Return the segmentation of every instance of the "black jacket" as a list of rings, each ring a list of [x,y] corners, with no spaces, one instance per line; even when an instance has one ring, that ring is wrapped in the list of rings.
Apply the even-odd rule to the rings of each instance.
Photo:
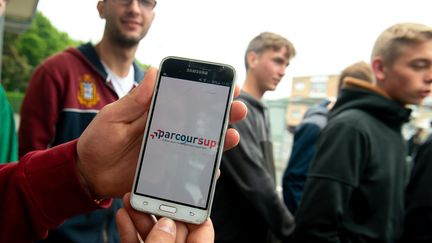
[[[311,165],[301,203],[296,215],[297,228],[294,234],[297,242],[363,242],[367,243],[376,242],[394,243],[400,236],[402,229],[404,206],[405,144],[401,131],[402,124],[408,121],[410,114],[409,110],[382,95],[376,87],[358,80],[349,80],[347,88],[342,91],[334,107],[330,112],[328,123],[319,136],[316,156]]]
[[[406,215],[404,229],[405,230],[403,240],[404,243],[428,242],[432,242],[432,234],[431,230],[432,220],[432,195],[431,191],[432,179],[432,135],[419,147],[414,160],[414,166],[412,171],[411,178],[406,191]]]
[[[266,242],[271,238],[270,231],[280,239],[287,239],[294,227],[293,217],[286,208],[275,190],[275,175],[270,137],[270,129],[267,116],[267,110],[262,103],[246,93],[242,92],[239,99],[248,106],[248,114],[246,119],[233,125],[241,135],[240,144],[235,148],[224,153],[220,167],[221,175],[217,182],[211,217],[215,228],[216,242]]]

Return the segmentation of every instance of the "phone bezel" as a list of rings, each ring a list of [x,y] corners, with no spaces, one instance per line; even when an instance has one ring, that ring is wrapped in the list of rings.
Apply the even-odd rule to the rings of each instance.
[[[154,88],[152,99],[148,116],[149,119],[151,117],[154,111],[154,105],[156,101],[158,89],[162,75],[163,65],[170,60],[182,61],[196,64],[213,65],[220,68],[227,68],[231,70],[232,74],[232,81],[229,85],[230,88],[227,105],[222,126],[220,142],[217,153],[216,162],[211,178],[206,207],[205,209],[194,206],[187,205],[183,203],[156,198],[135,193],[142,162],[144,154],[143,151],[150,132],[149,131],[151,119],[147,120],[140,151],[137,167],[133,184],[130,202],[133,208],[137,210],[186,222],[196,224],[201,224],[209,217],[212,205],[215,188],[217,171],[218,171],[223,152],[223,146],[228,123],[231,105],[233,98],[236,74],[235,70],[232,66],[225,64],[181,57],[169,56],[162,60],[159,68],[160,72],[158,73]],[[176,208],[176,212],[168,212],[160,209],[161,205]],[[193,68],[199,68],[198,66]]]

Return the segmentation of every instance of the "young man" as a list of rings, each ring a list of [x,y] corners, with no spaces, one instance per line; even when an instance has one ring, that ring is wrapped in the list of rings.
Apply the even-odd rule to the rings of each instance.
[[[281,239],[286,239],[292,232],[294,225],[293,217],[283,204],[276,191],[274,166],[273,162],[268,110],[260,100],[266,91],[275,90],[277,86],[285,74],[285,69],[295,55],[295,50],[291,42],[279,35],[272,33],[266,32],[257,36],[250,42],[245,55],[245,63],[247,72],[245,81],[239,99],[247,105],[248,109],[247,118],[234,126],[240,133],[242,140],[237,148],[223,155],[221,166],[221,176],[217,183],[211,217],[214,223],[216,234],[216,242],[265,242],[272,237],[271,233]]]
[[[288,163],[288,165],[283,175],[282,182],[284,201],[291,213],[295,213],[300,202],[303,191],[306,178],[310,163],[314,156],[316,151],[316,143],[320,131],[324,128],[327,123],[327,118],[329,110],[334,104],[334,100],[333,102],[328,99],[326,99],[318,104],[311,107],[307,110],[301,123],[296,128],[294,134],[294,140],[290,157]],[[372,83],[372,71],[369,65],[365,62],[357,62],[345,68],[340,74],[338,82],[338,94],[343,84],[343,82],[346,77],[352,77]]]
[[[21,121],[19,131],[19,152],[21,157],[31,150],[45,149],[77,138],[102,107],[120,98],[126,94],[143,79],[144,73],[133,60],[140,41],[147,34],[155,15],[153,9],[157,3],[153,0],[140,1],[128,0],[105,0],[97,2],[97,7],[99,14],[106,22],[102,40],[94,46],[89,43],[76,48],[71,48],[49,58],[36,69],[30,81],[21,111]],[[114,218],[116,210],[121,206],[121,200],[117,200],[110,209],[100,210],[87,215],[78,216],[66,222],[58,230],[50,232],[47,241],[60,242],[118,242],[118,235],[116,231]]]
[[[49,230],[55,228],[69,217],[95,210],[109,207],[113,197],[120,197],[130,191],[135,173],[143,133],[153,92],[156,75],[156,69],[150,69],[147,73],[144,81],[128,95],[118,101],[104,107],[82,134],[79,139],[45,150],[29,153],[21,159],[20,163],[11,163],[0,165],[0,219],[0,242],[33,242],[47,236]],[[123,243],[132,242],[138,242],[137,235],[138,231],[146,243],[159,242],[163,239],[168,239],[162,242],[174,242],[174,236],[181,240],[187,239],[194,242],[213,242],[213,228],[209,220],[201,226],[184,224],[177,222],[175,227],[171,220],[161,220],[153,227],[156,222],[151,216],[140,213],[130,207],[128,194],[124,197],[125,209],[120,210],[117,216],[117,222]],[[246,106],[235,100],[231,105],[230,122],[233,123],[244,118],[246,113]],[[229,149],[235,146],[239,140],[239,134],[232,129],[228,129],[225,135],[224,150]],[[235,95],[239,95],[239,89],[236,89]],[[175,236],[176,226],[178,230]]]
[[[401,235],[404,213],[404,194],[406,146],[401,133],[401,126],[410,119],[410,110],[404,107],[408,104],[420,104],[430,91],[432,80],[432,28],[418,24],[403,23],[392,26],[381,33],[374,45],[371,58],[371,64],[375,78],[375,85],[353,79],[348,79],[334,107],[330,112],[328,123],[319,136],[316,155],[311,164],[301,203],[296,215],[297,226],[294,235],[296,242],[397,242]]]

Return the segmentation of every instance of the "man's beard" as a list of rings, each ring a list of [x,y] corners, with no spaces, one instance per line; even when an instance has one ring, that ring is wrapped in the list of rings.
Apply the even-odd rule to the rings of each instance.
[[[128,36],[123,34],[120,29],[115,28],[108,30],[108,35],[110,40],[114,43],[121,47],[126,48],[131,48],[137,46],[141,40],[142,39],[143,39],[146,34],[147,33],[140,33],[140,35],[136,37],[137,36]]]
[[[120,46],[126,48],[131,48],[137,46],[141,40],[144,36],[141,36],[137,38],[131,37],[126,37],[121,35],[118,35],[114,36],[114,38],[115,43],[116,43]]]

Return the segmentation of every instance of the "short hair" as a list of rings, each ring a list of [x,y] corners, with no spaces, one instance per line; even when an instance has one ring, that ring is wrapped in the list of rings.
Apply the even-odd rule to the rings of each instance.
[[[292,59],[296,54],[296,50],[291,42],[282,36],[271,32],[263,32],[251,40],[246,50],[245,55],[245,66],[247,71],[249,67],[247,61],[247,54],[250,52],[254,52],[260,54],[269,49],[273,50],[278,51],[284,47],[287,49],[286,59]]]
[[[432,40],[432,28],[428,26],[422,24],[414,23],[401,23],[391,26],[383,31],[377,39],[374,45],[371,58],[372,59],[378,56],[382,57],[385,66],[392,66],[394,62],[400,55],[403,48],[410,45],[415,44],[419,44],[428,40]]]
[[[338,91],[340,91],[342,87],[344,79],[347,77],[350,77],[358,79],[371,83],[373,82],[373,75],[372,70],[369,64],[363,61],[361,61],[350,65],[343,70],[339,76],[338,85]]]

